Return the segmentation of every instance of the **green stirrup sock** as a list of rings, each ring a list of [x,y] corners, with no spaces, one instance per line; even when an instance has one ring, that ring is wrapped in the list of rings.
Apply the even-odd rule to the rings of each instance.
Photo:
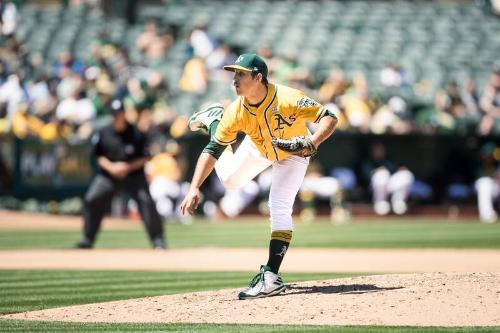
[[[209,127],[209,129],[208,130],[211,138],[215,135],[217,127],[220,121],[218,120],[214,120]]]

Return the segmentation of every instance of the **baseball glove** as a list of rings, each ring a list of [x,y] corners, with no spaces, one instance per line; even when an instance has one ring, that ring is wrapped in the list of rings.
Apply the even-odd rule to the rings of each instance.
[[[288,140],[276,138],[273,138],[271,142],[273,146],[279,148],[279,149],[290,153],[294,155],[305,157],[311,157],[317,154],[317,149],[314,145],[309,137],[302,136],[298,136]]]

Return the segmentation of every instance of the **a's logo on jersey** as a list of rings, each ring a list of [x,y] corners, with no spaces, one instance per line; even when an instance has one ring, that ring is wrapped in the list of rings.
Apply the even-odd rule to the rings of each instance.
[[[276,113],[275,115],[274,113],[274,117],[277,122],[277,127],[273,130],[283,130],[285,125],[289,127],[291,127],[293,123],[296,119],[296,117],[292,115],[287,120],[282,116],[280,114]]]
[[[297,101],[297,108],[300,109],[309,107],[313,106],[317,106],[318,104],[316,101],[311,98],[307,97],[304,97]]]

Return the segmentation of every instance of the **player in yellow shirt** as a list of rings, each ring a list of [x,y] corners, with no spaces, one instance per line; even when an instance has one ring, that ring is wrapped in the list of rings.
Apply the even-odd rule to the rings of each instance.
[[[268,69],[265,62],[259,55],[247,53],[238,57],[234,65],[224,66],[225,70],[234,72],[233,82],[238,98],[224,110],[220,104],[214,104],[193,114],[189,121],[190,129],[207,131],[212,139],[199,157],[189,190],[180,207],[182,213],[192,214],[199,204],[200,198],[199,188],[214,168],[222,182],[227,189],[239,188],[267,168],[272,166],[272,182],[269,199],[271,227],[271,237],[268,262],[261,269],[247,288],[239,293],[239,299],[246,299],[270,296],[283,292],[286,288],[278,273],[281,263],[291,241],[293,228],[292,219],[292,210],[295,199],[304,177],[309,161],[309,155],[315,151],[319,145],[333,133],[338,119],[321,105],[298,90],[267,82]],[[247,135],[234,154],[227,146],[235,142],[239,131]],[[318,122],[318,128],[312,136],[308,131],[305,122]],[[309,149],[296,150],[304,145]],[[287,152],[277,147],[292,151]],[[287,143],[286,149],[282,142]]]

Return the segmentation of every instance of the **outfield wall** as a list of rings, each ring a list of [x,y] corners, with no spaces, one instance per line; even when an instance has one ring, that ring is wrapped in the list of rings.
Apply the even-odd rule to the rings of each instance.
[[[374,142],[380,142],[386,145],[388,156],[395,164],[407,166],[415,173],[416,178],[433,186],[435,201],[444,197],[446,186],[454,181],[471,187],[480,167],[480,147],[486,142],[495,142],[500,145],[500,137],[459,137],[445,134],[429,136],[421,135],[367,135],[339,132],[322,145],[317,160],[323,167],[326,173],[337,167],[348,167],[358,173],[360,163],[369,156],[370,145]],[[34,197],[40,199],[62,199],[69,196],[78,196],[83,194],[96,170],[95,161],[91,155],[91,148],[88,142],[72,144],[66,142],[44,143],[34,140],[20,140],[10,136],[0,136],[0,195],[13,195],[21,198]],[[197,157],[206,143],[207,138],[202,136],[193,136],[179,140],[189,161],[187,176],[191,177]],[[360,187],[367,186],[361,182]]]

